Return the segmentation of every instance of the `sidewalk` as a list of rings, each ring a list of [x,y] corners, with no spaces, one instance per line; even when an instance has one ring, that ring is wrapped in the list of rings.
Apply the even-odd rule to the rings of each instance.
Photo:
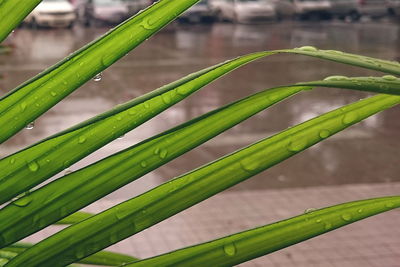
[[[190,245],[220,237],[250,228],[273,222],[303,213],[307,208],[319,208],[348,201],[400,194],[400,183],[388,183],[386,184],[364,184],[321,187],[250,191],[231,191],[218,195],[126,240],[113,246],[110,250],[127,253],[142,258],[153,256]],[[244,267],[358,267],[400,267],[400,210],[395,210],[365,220],[302,243],[240,265]],[[98,212],[118,203],[104,200],[85,209],[91,212]],[[39,233],[33,237],[29,238],[30,242],[54,231],[47,230]]]

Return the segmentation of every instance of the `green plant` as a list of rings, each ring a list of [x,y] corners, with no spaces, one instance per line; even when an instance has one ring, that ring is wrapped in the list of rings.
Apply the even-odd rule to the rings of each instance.
[[[77,262],[117,266],[132,261],[131,266],[231,266],[291,245],[362,219],[400,206],[400,196],[386,197],[343,204],[316,211],[280,222],[150,259],[140,260],[124,255],[102,252],[104,248],[143,230],[288,158],[370,116],[400,103],[400,80],[394,76],[349,78],[341,76],[331,76],[322,81],[307,82],[265,90],[194,119],[30,192],[31,189],[96,150],[155,116],[220,77],[239,67],[264,57],[281,53],[299,54],[375,70],[395,75],[400,75],[400,64],[331,50],[321,50],[309,46],[296,49],[260,52],[243,56],[199,71],[59,133],[0,160],[0,204],[11,202],[0,210],[0,265],[13,266],[64,266]],[[317,86],[341,88],[382,93],[332,111],[267,138],[166,183],[97,215],[77,212],[82,208],[190,150],[257,113],[293,95]],[[56,65],[23,84],[0,99],[1,142],[5,141],[94,76],[109,66],[167,24],[197,1],[162,0],[114,29],[102,37],[74,53]],[[12,9],[17,0],[0,1],[0,11],[6,18],[6,27],[0,28],[0,36],[6,36],[39,1],[18,5],[19,9]],[[15,243],[25,237],[55,223],[74,224],[64,230],[35,245]]]

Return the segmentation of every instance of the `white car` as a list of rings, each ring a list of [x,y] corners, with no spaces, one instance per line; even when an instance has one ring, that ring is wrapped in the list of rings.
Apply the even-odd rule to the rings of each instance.
[[[211,3],[213,8],[217,14],[218,18],[222,20],[228,20],[236,22],[245,22],[258,20],[273,19],[277,19],[277,14],[274,2],[270,0],[216,0]]]
[[[34,27],[38,26],[59,27],[72,27],[75,21],[76,17],[75,11],[73,6],[66,0],[43,0],[31,13],[24,21]]]

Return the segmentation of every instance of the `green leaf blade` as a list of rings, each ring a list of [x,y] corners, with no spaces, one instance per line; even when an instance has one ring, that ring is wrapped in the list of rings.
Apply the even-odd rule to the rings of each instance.
[[[0,19],[1,17],[0,26],[0,44],[23,20],[42,0],[19,1],[21,0],[2,0],[0,3]]]
[[[338,205],[318,210],[289,219],[264,226],[208,242],[175,251],[148,259],[125,265],[127,267],[154,266],[183,266],[233,266],[241,263],[273,252],[317,236],[366,218],[372,216],[400,207],[400,196],[396,196],[351,202]]]
[[[395,75],[400,75],[400,63],[396,61],[391,61],[368,57],[350,53],[346,53],[341,51],[331,50],[324,50],[315,48],[315,47],[306,46],[301,48],[278,50],[274,52],[276,52],[296,54],[314,57],[322,59],[336,62],[355,66],[368,69],[374,70]]]
[[[139,260],[137,258],[127,255],[113,252],[105,251],[100,251],[81,260],[78,263],[94,265],[109,266],[120,266],[120,265]],[[0,258],[4,258],[10,260],[18,255],[22,253],[27,249],[31,248],[34,244],[26,243],[16,243],[11,246],[4,248],[0,250]]]
[[[100,250],[143,230],[227,188],[247,179],[256,174],[290,157],[340,131],[378,112],[400,103],[400,96],[377,95],[377,96],[362,100],[325,114],[258,142],[250,146],[166,183],[150,191],[107,210],[82,222],[69,227],[44,240],[11,261],[8,267],[15,267],[30,263],[26,266],[61,266],[77,260]]]

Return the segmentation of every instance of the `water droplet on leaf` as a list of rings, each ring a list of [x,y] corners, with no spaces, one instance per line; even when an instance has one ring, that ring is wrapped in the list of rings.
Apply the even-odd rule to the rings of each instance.
[[[102,80],[102,73],[99,73],[95,76],[94,76],[93,80],[96,82],[98,82]]]
[[[35,126],[35,122],[32,122],[28,124],[25,128],[29,130],[33,129]]]
[[[346,214],[342,214],[341,218],[345,221],[351,221],[352,219],[352,215],[348,213],[344,213]]]
[[[345,114],[342,121],[343,121],[344,124],[350,124],[356,122],[358,119],[358,114],[354,112],[350,112],[346,114]]]
[[[234,256],[236,254],[237,250],[234,244],[235,243],[228,243],[223,246],[224,253],[229,256]]]
[[[299,48],[298,49],[298,50],[312,52],[318,51],[318,49],[316,47],[312,46],[303,46]]]
[[[28,167],[30,171],[34,172],[38,171],[40,167],[38,163],[35,161],[30,162],[28,163]]]

